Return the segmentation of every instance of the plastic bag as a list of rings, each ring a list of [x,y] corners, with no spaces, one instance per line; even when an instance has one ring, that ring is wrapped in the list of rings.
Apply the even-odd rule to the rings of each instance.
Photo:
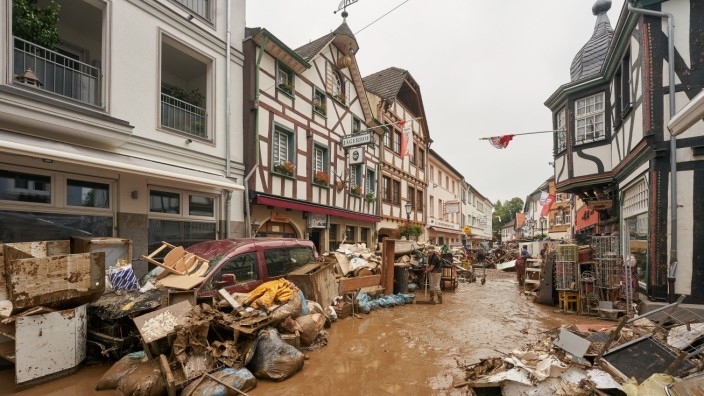
[[[154,359],[146,362],[140,363],[131,371],[119,379],[117,389],[125,396],[158,396],[166,394],[167,390],[161,371],[158,359]]]
[[[251,372],[245,368],[236,369],[227,367],[211,374],[214,377],[243,392],[246,392],[256,387],[257,381]],[[199,383],[193,382],[187,386],[182,390],[181,394],[192,396],[225,396],[231,394],[230,390],[223,385],[211,379],[207,378]]]
[[[110,367],[101,377],[95,387],[95,390],[100,390],[117,389],[120,378],[135,369],[145,355],[145,351],[139,351],[137,352],[131,353],[124,356]]]
[[[257,337],[257,346],[254,355],[247,366],[256,378],[270,379],[276,381],[281,381],[292,376],[302,368],[304,363],[304,355],[298,349],[282,340],[278,332],[275,328],[269,327],[260,331]]]
[[[123,266],[113,267],[107,269],[107,276],[113,290],[139,290],[140,286],[137,280],[131,264],[128,264]]]

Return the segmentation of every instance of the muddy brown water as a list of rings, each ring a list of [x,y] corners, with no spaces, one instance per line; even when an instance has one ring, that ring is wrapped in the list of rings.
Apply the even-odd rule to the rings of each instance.
[[[351,317],[336,322],[328,330],[328,345],[317,351],[309,351],[303,369],[290,378],[281,382],[258,380],[256,388],[247,392],[250,396],[305,395],[467,395],[467,387],[454,388],[465,379],[462,367],[488,357],[496,357],[543,337],[546,331],[571,323],[598,324],[614,323],[590,317],[561,312],[557,307],[534,303],[533,298],[522,293],[515,279],[515,273],[487,270],[487,283],[460,283],[455,291],[446,290],[443,294],[444,303],[440,305],[415,304],[379,309],[355,318]],[[120,395],[116,390],[96,391],[92,389],[110,364],[83,366],[74,374],[29,389],[17,390],[14,384],[14,371],[10,369],[0,371],[0,394],[12,394],[28,396],[89,395]],[[425,298],[422,290],[417,296],[418,301]]]

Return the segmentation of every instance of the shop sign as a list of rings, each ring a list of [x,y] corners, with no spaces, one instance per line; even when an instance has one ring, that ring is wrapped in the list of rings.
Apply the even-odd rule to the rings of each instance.
[[[595,200],[591,201],[588,201],[587,204],[588,207],[593,210],[600,210],[607,209],[611,208],[613,204],[612,200]]]
[[[374,134],[371,130],[365,133],[361,133],[349,136],[342,137],[341,143],[342,147],[346,149],[346,148],[374,143]]]
[[[314,228],[318,229],[322,228],[323,229],[328,228],[329,220],[329,216],[325,214],[315,213],[307,213],[307,228]]]
[[[272,212],[271,215],[271,219],[270,219],[272,222],[287,223],[289,222],[289,218],[288,214],[284,213],[276,212]]]

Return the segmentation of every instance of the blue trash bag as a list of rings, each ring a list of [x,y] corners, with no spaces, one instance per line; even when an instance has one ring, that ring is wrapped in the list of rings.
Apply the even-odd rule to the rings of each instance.
[[[253,374],[246,368],[235,369],[227,367],[213,373],[211,375],[221,381],[243,392],[246,392],[256,387],[257,381]],[[183,389],[182,394],[193,396],[226,396],[232,393],[225,386],[213,380],[206,379],[199,383],[193,382]]]

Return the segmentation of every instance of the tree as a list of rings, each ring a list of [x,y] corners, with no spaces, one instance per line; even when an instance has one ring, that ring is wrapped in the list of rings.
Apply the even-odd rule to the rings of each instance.
[[[55,45],[61,42],[57,26],[59,19],[60,6],[52,0],[47,6],[43,7],[37,6],[37,0],[13,0],[13,35],[46,48],[53,49]]]
[[[423,233],[423,228],[417,224],[412,224],[407,222],[399,225],[397,231],[401,237],[405,237],[409,240],[416,238]]]
[[[497,200],[494,206],[494,209],[492,221],[492,229],[497,240],[500,240],[500,229],[505,225],[515,218],[515,214],[523,211],[524,202],[521,198],[515,197],[511,199],[503,202]]]

